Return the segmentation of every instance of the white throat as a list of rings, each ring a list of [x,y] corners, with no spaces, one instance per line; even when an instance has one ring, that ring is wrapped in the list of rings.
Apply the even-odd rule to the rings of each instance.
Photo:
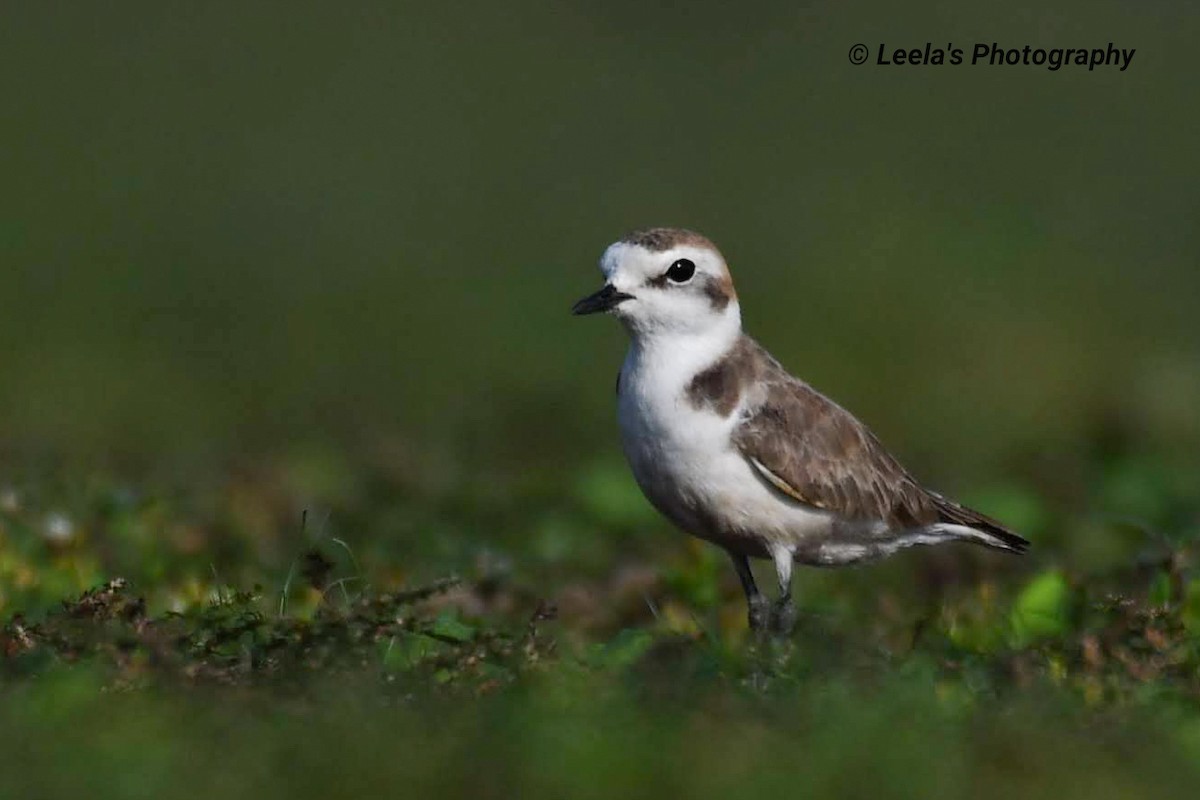
[[[664,387],[686,385],[696,375],[712,366],[731,350],[741,336],[741,322],[739,304],[734,300],[713,320],[713,324],[691,329],[666,328],[630,329],[631,345],[623,369],[623,374],[654,375],[654,383]]]

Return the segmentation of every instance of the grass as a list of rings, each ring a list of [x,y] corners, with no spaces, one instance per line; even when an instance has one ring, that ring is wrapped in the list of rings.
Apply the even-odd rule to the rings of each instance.
[[[308,515],[269,477],[223,485],[210,496],[153,495],[107,479],[9,486],[0,500],[0,577],[5,621],[0,643],[0,796],[180,797],[219,792],[273,798],[406,792],[450,796],[722,796],[744,792],[889,796],[1106,797],[1191,795],[1200,776],[1200,579],[1193,567],[1200,511],[1195,485],[1167,460],[1111,453],[1087,469],[1088,514],[1073,510],[1070,498],[1020,481],[978,492],[986,508],[1023,524],[1036,546],[1024,561],[962,548],[919,552],[867,569],[799,573],[805,616],[788,642],[754,641],[745,630],[744,608],[724,559],[705,546],[670,534],[607,465],[586,465],[554,486],[498,493],[488,486],[451,496],[386,488],[381,476],[358,474],[358,500]],[[372,535],[411,527],[430,536]]]

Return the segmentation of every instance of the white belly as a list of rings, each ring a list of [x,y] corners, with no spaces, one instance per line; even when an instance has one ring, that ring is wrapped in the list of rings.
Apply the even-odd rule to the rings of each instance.
[[[832,528],[828,514],[782,498],[755,473],[752,466],[730,443],[731,432],[739,417],[737,408],[727,418],[707,409],[696,409],[687,398],[682,385],[677,388],[658,378],[653,386],[627,363],[618,400],[618,416],[624,450],[638,484],[651,503],[681,529],[745,555],[767,556],[772,545],[781,544],[793,550],[806,543],[827,538]]]

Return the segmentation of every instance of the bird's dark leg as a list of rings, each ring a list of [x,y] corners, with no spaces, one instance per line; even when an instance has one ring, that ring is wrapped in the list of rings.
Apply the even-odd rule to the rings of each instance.
[[[791,550],[783,547],[778,547],[772,550],[772,555],[776,569],[780,592],[779,597],[773,605],[770,614],[770,623],[772,632],[785,637],[791,633],[796,623],[797,613],[792,596],[791,583],[793,560],[793,554]]]
[[[770,622],[770,613],[769,600],[758,590],[747,556],[730,553],[733,564],[740,580],[747,600],[749,628],[756,632],[765,630]]]

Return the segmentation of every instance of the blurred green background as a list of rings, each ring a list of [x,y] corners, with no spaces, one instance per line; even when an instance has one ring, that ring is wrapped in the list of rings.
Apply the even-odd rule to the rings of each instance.
[[[1200,732],[1200,386],[1200,108],[1195,81],[1200,12],[1187,3],[891,4],[513,3],[6,4],[0,28],[0,619],[0,795],[167,797],[197,786],[283,797],[391,792],[398,784],[478,798],[522,793],[662,796],[797,790],[848,796],[1193,796]],[[722,555],[672,532],[639,495],[620,457],[611,388],[626,342],[613,321],[572,319],[569,305],[600,283],[594,262],[612,239],[650,224],[694,227],[719,243],[735,274],[746,325],[785,365],[860,415],[919,476],[1012,524],[1036,544],[1024,562],[948,547],[853,571],[803,571],[796,583],[810,627],[783,653],[747,650],[743,600]],[[1137,48],[1130,69],[851,65],[850,46],[922,47],[926,44]],[[353,616],[383,594],[454,572],[465,581],[431,607],[391,622]],[[93,618],[60,601],[118,575],[147,606]],[[354,662],[349,675],[310,658],[312,641]],[[546,598],[559,609],[537,641],[529,618]],[[185,630],[169,647],[156,630]]]
[[[610,387],[625,344],[617,325],[568,317],[569,303],[598,283],[594,264],[605,245],[633,227],[687,225],[714,237],[734,268],[747,326],[790,367],[859,413],[895,448],[928,472],[979,477],[1016,449],[1075,447],[1099,420],[1125,415],[1143,437],[1193,448],[1200,440],[1199,104],[1195,102],[1195,10],[1183,4],[1080,3],[966,10],[955,4],[758,4],[752,9],[713,3],[502,3],[11,5],[0,28],[0,298],[0,435],[8,444],[141,464],[390,434],[457,462],[544,465],[617,450]],[[851,43],[970,46],[976,39],[1019,45],[1137,47],[1130,70],[853,66],[846,57]]]

